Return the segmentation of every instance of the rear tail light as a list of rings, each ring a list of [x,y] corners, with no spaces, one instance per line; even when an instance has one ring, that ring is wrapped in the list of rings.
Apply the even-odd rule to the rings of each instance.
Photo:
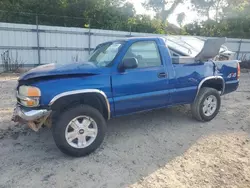
[[[241,70],[240,67],[240,63],[238,61],[237,72],[237,79],[241,78],[240,77]]]

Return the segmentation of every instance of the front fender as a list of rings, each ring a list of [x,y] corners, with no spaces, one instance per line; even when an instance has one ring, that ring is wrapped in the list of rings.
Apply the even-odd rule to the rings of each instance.
[[[51,108],[52,109],[57,108],[54,106],[60,106],[61,101],[59,100],[64,99],[66,98],[64,97],[68,97],[64,101],[64,103],[69,103],[73,101],[82,101],[80,100],[85,98],[83,97],[88,95],[86,94],[89,94],[88,97],[95,94],[100,100],[103,105],[104,103],[104,108],[107,114],[107,119],[110,119],[111,115],[110,104],[106,95],[103,91],[96,89],[84,89],[80,90],[77,90],[65,92],[59,94],[54,97],[53,98],[50,102],[49,105]]]

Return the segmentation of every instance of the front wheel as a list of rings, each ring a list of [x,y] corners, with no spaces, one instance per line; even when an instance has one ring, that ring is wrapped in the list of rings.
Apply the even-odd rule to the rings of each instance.
[[[205,88],[201,88],[201,89],[193,104],[191,106],[192,113],[194,118],[200,121],[210,121],[215,118],[219,111],[221,104],[221,100],[219,92],[216,89],[204,87]]]
[[[55,122],[53,122],[52,131],[55,142],[59,149],[64,153],[72,156],[79,157],[87,155],[96,150],[102,143],[105,136],[106,130],[106,122],[101,113],[96,109],[90,106],[86,105],[81,105],[68,109],[59,115],[55,120]]]

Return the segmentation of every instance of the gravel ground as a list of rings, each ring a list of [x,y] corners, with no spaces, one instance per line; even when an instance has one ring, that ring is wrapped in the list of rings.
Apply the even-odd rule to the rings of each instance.
[[[130,187],[135,188],[150,187],[154,188],[161,187],[250,187],[250,145],[249,140],[250,126],[250,116],[249,112],[250,104],[250,77],[249,73],[243,73],[241,80],[241,85],[237,92],[222,97],[222,108],[217,118],[208,123],[201,123],[192,119],[188,105],[149,112],[111,120],[108,124],[108,132],[104,144],[94,153],[84,158],[73,158],[63,155],[54,144],[50,130],[44,129],[37,133],[31,131],[24,126],[17,126],[10,122],[11,114],[15,103],[14,90],[16,83],[16,76],[0,76],[0,187],[41,187],[45,188],[60,187],[85,187],[89,188],[104,187],[116,188],[121,187]]]

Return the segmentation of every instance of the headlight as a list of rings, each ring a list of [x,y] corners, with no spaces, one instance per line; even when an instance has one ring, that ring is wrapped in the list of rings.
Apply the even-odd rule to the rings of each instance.
[[[20,86],[19,89],[19,94],[24,96],[31,97],[39,97],[41,96],[41,92],[39,88],[28,86]]]
[[[29,86],[20,86],[17,94],[17,97],[20,103],[25,106],[30,107],[35,107],[39,106],[39,101],[41,94],[41,93],[40,89],[35,87]]]

